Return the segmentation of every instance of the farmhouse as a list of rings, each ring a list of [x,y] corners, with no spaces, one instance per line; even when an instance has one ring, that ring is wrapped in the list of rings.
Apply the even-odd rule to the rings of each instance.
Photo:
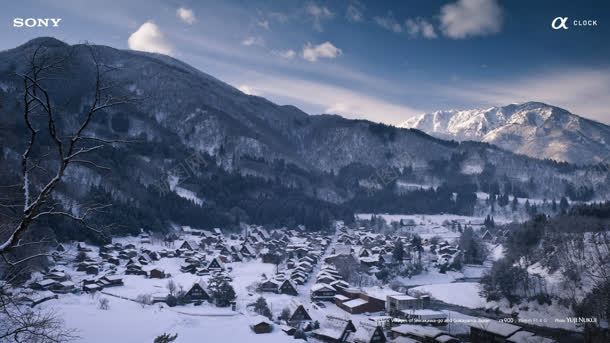
[[[271,333],[273,327],[272,322],[267,318],[263,316],[256,316],[250,320],[250,329],[257,334]]]
[[[337,317],[333,316],[327,316],[325,320],[321,324],[320,328],[313,331],[313,335],[317,338],[323,341],[334,343],[346,342],[346,340],[350,333],[357,331],[351,320]]]
[[[313,320],[307,311],[304,306],[295,300],[294,300],[289,303],[288,307],[290,315],[287,321],[291,326],[299,327],[305,322]]]
[[[210,270],[224,270],[225,268],[223,262],[221,261],[219,257],[214,257],[210,262],[207,267]]]
[[[278,292],[282,294],[294,295],[294,296],[298,295],[298,292],[296,288],[293,283],[289,280],[284,280],[280,286],[279,287]]]
[[[448,333],[439,329],[433,327],[427,326],[412,325],[408,324],[404,324],[399,326],[391,328],[391,331],[394,336],[403,336],[414,339],[421,342],[433,342],[441,336],[445,336],[452,337]]]
[[[391,315],[396,314],[403,310],[408,310],[423,309],[423,303],[421,299],[413,297],[408,295],[401,294],[399,295],[388,295],[386,298],[386,312]]]
[[[357,343],[386,343],[386,338],[381,327],[367,323],[361,322],[357,327],[355,332],[351,332],[348,334],[347,341]]]
[[[503,323],[493,320],[492,320],[482,322],[476,321],[466,323],[470,326],[470,338],[473,343],[500,342],[498,343],[508,342],[508,338],[523,329],[521,327],[507,323]]]
[[[276,293],[278,292],[279,284],[276,280],[270,279],[260,283],[259,288],[261,292],[271,292]]]
[[[210,299],[208,294],[199,283],[195,283],[185,295],[185,298],[189,301],[193,302],[206,300]]]
[[[321,300],[332,301],[336,293],[336,289],[329,284],[321,283],[315,283],[311,288],[310,292],[310,296],[312,300]]]

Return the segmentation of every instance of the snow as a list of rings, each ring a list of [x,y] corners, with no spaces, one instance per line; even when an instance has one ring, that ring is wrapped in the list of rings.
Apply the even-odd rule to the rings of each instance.
[[[85,296],[67,295],[60,297],[60,300],[51,301],[39,306],[47,306],[52,303],[64,319],[67,327],[78,328],[76,342],[98,343],[113,342],[152,342],[156,336],[166,333],[179,333],[176,343],[201,341],[202,337],[209,341],[240,342],[268,342],[272,343],[281,342],[293,342],[292,338],[286,335],[276,326],[271,334],[254,334],[249,326],[252,317],[238,313],[233,316],[200,316],[183,314],[170,308],[153,305],[144,307],[134,302],[117,298],[109,297],[109,310],[98,310],[98,299]]]
[[[177,195],[188,200],[190,200],[197,205],[201,206],[203,204],[203,200],[196,196],[194,192],[178,186],[176,186],[174,190]]]
[[[409,290],[410,293],[414,292],[429,293],[432,298],[451,304],[457,305],[469,308],[484,308],[487,302],[484,298],[479,295],[480,287],[480,283],[468,282],[454,282],[456,283],[435,284],[416,287]]]

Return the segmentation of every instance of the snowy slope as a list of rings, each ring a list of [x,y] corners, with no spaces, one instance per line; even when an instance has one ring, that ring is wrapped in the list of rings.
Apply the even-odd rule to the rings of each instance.
[[[400,127],[418,129],[435,136],[446,139],[481,141],[497,145],[507,150],[542,159],[547,158],[581,164],[587,164],[607,161],[610,156],[610,126],[583,118],[557,107],[537,102],[528,102],[521,104],[512,104],[507,106],[484,109],[439,111],[425,114],[406,120]]]

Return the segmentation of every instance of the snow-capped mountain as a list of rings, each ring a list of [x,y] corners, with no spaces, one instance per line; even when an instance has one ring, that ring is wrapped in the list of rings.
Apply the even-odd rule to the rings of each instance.
[[[433,212],[464,211],[446,200],[453,193],[466,193],[496,185],[520,196],[558,198],[566,194],[579,199],[607,199],[610,195],[610,173],[607,169],[590,166],[567,166],[523,156],[479,142],[450,142],[433,137],[418,130],[392,127],[363,120],[351,120],[335,115],[310,115],[293,106],[280,106],[260,97],[248,95],[231,86],[180,61],[167,56],[101,46],[69,45],[52,38],[38,38],[12,49],[0,52],[0,178],[18,184],[20,171],[19,164],[27,132],[22,115],[23,83],[18,76],[28,70],[30,57],[40,46],[52,58],[70,57],[70,64],[58,72],[62,76],[47,79],[44,84],[51,94],[61,110],[61,129],[73,133],[80,112],[90,101],[95,72],[91,56],[93,50],[100,62],[121,71],[106,75],[116,95],[140,99],[121,107],[107,109],[93,120],[87,132],[89,136],[134,141],[98,150],[90,157],[111,170],[105,171],[86,165],[73,166],[68,173],[62,197],[68,207],[72,200],[94,196],[102,202],[116,204],[111,216],[134,230],[143,225],[162,227],[169,222],[187,225],[231,225],[247,218],[249,222],[279,224],[303,222],[313,227],[328,219],[347,217],[354,210],[397,211],[423,211]],[[395,189],[400,177],[401,184],[448,185],[438,193],[423,194],[429,201],[418,199],[396,200],[390,192],[371,196],[377,190]],[[206,161],[191,169],[191,156],[197,156]],[[38,116],[35,124],[42,129],[46,123],[44,116]],[[156,187],[170,178],[169,191]]]
[[[400,126],[406,128],[414,128],[443,139],[452,139],[460,141],[471,140],[490,143],[510,151],[542,159],[551,159],[579,164],[593,164],[610,159],[610,127],[601,123],[586,119],[571,113],[564,109],[538,102],[529,102],[521,104],[513,104],[501,107],[494,107],[486,109],[460,110],[437,111],[408,119]]]

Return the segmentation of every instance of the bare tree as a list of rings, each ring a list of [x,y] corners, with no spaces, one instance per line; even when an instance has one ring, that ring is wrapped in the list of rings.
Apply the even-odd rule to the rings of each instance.
[[[65,328],[63,321],[55,312],[50,309],[39,310],[30,306],[26,306],[20,301],[28,296],[21,290],[16,290],[9,287],[10,278],[6,281],[0,281],[0,342],[64,342],[69,341],[75,338],[74,331]]]
[[[94,162],[88,155],[108,145],[125,141],[99,138],[88,134],[88,129],[97,114],[110,108],[133,101],[133,99],[113,95],[114,84],[105,81],[107,74],[117,69],[101,62],[94,47],[86,45],[91,57],[95,78],[89,104],[85,106],[83,112],[69,117],[76,120],[69,123],[61,119],[63,105],[48,90],[50,82],[55,81],[70,64],[74,49],[68,49],[66,54],[60,54],[40,44],[34,50],[24,71],[16,73],[23,85],[22,107],[27,137],[21,158],[19,181],[0,186],[4,195],[0,197],[0,342],[54,342],[67,341],[74,337],[69,330],[64,329],[62,320],[52,311],[40,310],[24,305],[19,294],[15,294],[12,284],[20,282],[8,275],[29,274],[28,264],[32,261],[49,258],[48,245],[55,242],[53,233],[42,225],[35,225],[42,220],[52,216],[66,217],[79,223],[82,227],[99,234],[104,234],[108,228],[89,225],[88,218],[94,213],[107,208],[109,204],[79,204],[78,211],[67,210],[54,196],[65,177],[68,166],[81,165],[99,169],[109,169]]]
[[[174,279],[169,279],[166,285],[166,286],[168,290],[170,295],[174,295],[177,289],[177,285],[176,284],[173,280]]]
[[[34,254],[16,260],[11,253],[27,245],[49,243],[49,239],[45,238],[35,242],[24,242],[22,238],[37,221],[49,216],[62,216],[74,220],[84,227],[98,234],[104,234],[104,228],[91,226],[87,221],[90,215],[109,206],[108,204],[88,204],[81,207],[80,213],[75,214],[62,208],[61,204],[54,202],[53,195],[65,176],[67,168],[72,165],[86,165],[93,168],[108,169],[87,158],[87,154],[98,150],[107,145],[125,141],[104,139],[87,135],[87,130],[97,114],[112,107],[133,102],[130,98],[112,95],[113,84],[105,81],[107,74],[117,69],[100,62],[95,49],[88,45],[95,75],[93,94],[91,104],[85,108],[82,121],[77,124],[73,132],[67,133],[59,127],[58,122],[62,105],[55,102],[46,86],[46,80],[52,80],[55,74],[63,70],[73,53],[58,57],[53,57],[44,46],[38,46],[30,58],[28,71],[17,75],[23,80],[23,118],[29,135],[21,160],[21,183],[11,186],[20,188],[21,201],[13,199],[0,204],[3,208],[12,209],[13,214],[0,243],[0,254],[8,266],[15,266],[26,261],[47,254]],[[41,139],[43,129],[51,143],[48,151],[41,153],[43,146]]]

